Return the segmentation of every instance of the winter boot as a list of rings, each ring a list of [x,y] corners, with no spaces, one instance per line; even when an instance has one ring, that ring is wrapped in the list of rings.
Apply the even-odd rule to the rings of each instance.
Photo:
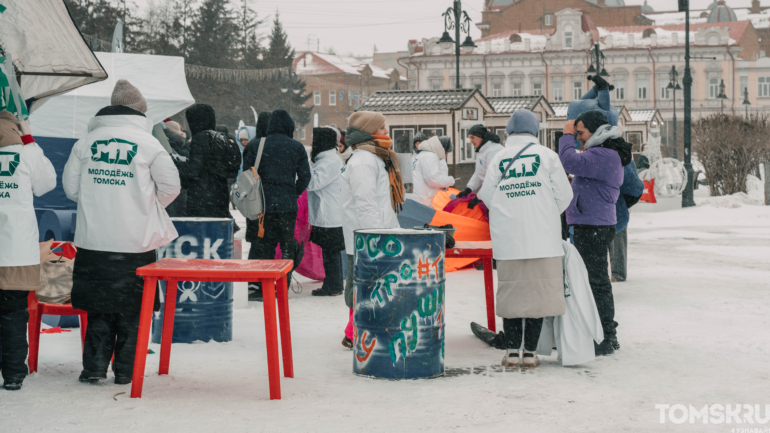
[[[610,336],[610,341],[613,348],[616,351],[620,349],[620,346],[616,334],[614,334]]]
[[[506,368],[520,369],[520,358],[518,350],[514,350],[508,349],[502,361],[501,365]]]
[[[522,369],[529,369],[529,370],[537,368],[540,364],[539,358],[537,357],[537,353],[534,351],[527,351],[525,350],[523,354]]]
[[[253,302],[262,302],[263,298],[261,283],[250,283],[248,290],[249,291],[248,296],[248,301]]]
[[[132,381],[132,377],[120,376],[115,376],[114,383],[117,385],[124,385],[131,384]]]
[[[95,373],[83,370],[79,377],[79,381],[85,383],[93,384],[97,384],[101,380],[106,378],[106,373]]]
[[[346,336],[345,336],[341,344],[348,349],[352,350],[354,347],[353,341]]]
[[[595,356],[605,356],[613,354],[615,350],[611,342],[610,338],[605,338],[599,345],[594,342],[595,350]]]
[[[471,324],[471,329],[474,335],[481,340],[491,346],[497,349],[504,350],[506,349],[505,341],[505,337],[503,332],[496,334],[491,331],[487,328],[477,323],[473,322]]]
[[[12,391],[20,390],[22,386],[23,380],[23,378],[19,379],[13,379],[5,380],[3,386],[5,390]]]
[[[595,83],[595,87],[597,91],[607,90],[611,90],[610,91],[614,90],[614,86],[610,84],[603,78],[597,74],[598,75],[589,76],[588,78]]]
[[[322,287],[313,291],[310,293],[314,296],[338,296],[343,294],[342,290],[335,292],[334,292],[326,287]]]

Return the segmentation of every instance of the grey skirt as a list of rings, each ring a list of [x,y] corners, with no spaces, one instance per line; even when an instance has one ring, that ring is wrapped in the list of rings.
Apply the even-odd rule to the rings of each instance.
[[[565,311],[563,266],[561,257],[497,261],[498,277],[498,285],[496,301],[496,315],[503,318],[537,318],[564,315]]]

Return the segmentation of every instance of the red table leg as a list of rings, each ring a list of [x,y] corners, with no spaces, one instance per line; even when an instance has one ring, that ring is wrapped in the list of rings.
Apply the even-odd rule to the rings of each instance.
[[[283,277],[277,281],[277,288],[278,310],[282,353],[284,372],[284,376],[294,378],[293,365],[289,311],[287,283],[287,278]]]
[[[486,301],[487,315],[488,323],[488,327],[492,332],[496,332],[495,305],[493,275],[493,262],[492,258],[482,258],[484,278]]]
[[[157,290],[157,278],[153,277],[145,277],[137,341],[136,353],[135,357],[132,382],[131,398],[141,398],[148,346],[150,334],[154,300],[155,300],[155,290]]]
[[[169,370],[170,354],[172,342],[175,311],[177,296],[177,280],[167,280],[166,286],[165,302],[163,324],[161,346],[159,371],[159,375],[167,375]]]
[[[269,279],[262,280],[263,294],[263,306],[264,310],[266,339],[268,368],[269,376],[270,400],[281,399],[280,378],[280,373],[276,319],[276,304],[274,288],[275,286],[275,280]]]

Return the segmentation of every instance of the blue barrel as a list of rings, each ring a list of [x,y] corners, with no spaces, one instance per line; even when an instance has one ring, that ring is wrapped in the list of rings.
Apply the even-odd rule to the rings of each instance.
[[[192,343],[196,341],[207,341],[227,342],[232,341],[233,298],[233,283],[198,282],[180,281],[178,286],[172,343]],[[233,220],[220,218],[171,218],[179,235],[177,239],[157,251],[158,258],[216,259],[233,259]],[[161,282],[161,309],[153,315],[152,341],[158,345],[161,341],[164,303],[166,291],[165,282]]]
[[[405,379],[433,378],[444,374],[444,360],[445,236],[442,232],[420,230],[360,230],[355,232],[354,305],[354,349],[353,374],[375,378],[398,380]]]

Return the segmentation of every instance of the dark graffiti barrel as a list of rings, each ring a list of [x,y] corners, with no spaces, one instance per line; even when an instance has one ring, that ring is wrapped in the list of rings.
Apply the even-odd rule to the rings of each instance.
[[[361,230],[355,232],[354,305],[354,349],[353,374],[383,379],[415,379],[441,376],[444,372],[444,364],[445,234],[436,231],[395,229]]]
[[[207,341],[227,342],[232,340],[233,302],[233,283],[201,282],[179,281],[178,286],[172,343],[192,343],[196,341]],[[179,237],[167,245],[157,250],[157,259],[168,258],[211,259],[233,259],[233,220],[222,218],[171,218],[178,233]],[[161,285],[161,310],[153,314],[153,324],[152,341],[157,344],[161,342],[164,303],[166,293],[164,281]]]

